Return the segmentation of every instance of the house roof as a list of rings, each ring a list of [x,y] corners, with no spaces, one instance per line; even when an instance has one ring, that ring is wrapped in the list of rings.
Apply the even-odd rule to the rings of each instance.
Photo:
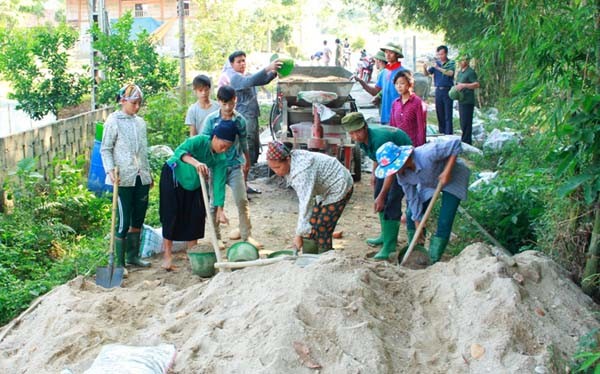
[[[161,26],[162,22],[159,21],[151,17],[135,17],[130,34],[130,40],[136,40],[138,35],[145,30],[149,34],[151,34]],[[110,19],[111,26],[119,20],[117,19]]]

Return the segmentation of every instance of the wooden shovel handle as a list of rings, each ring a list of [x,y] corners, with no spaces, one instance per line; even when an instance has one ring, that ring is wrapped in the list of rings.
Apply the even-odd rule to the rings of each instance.
[[[218,241],[212,216],[210,209],[209,201],[208,196],[206,185],[205,177],[200,172],[198,175],[200,180],[203,198],[206,215],[206,221],[208,224],[211,237],[211,241],[216,256],[217,262],[221,263],[221,256],[218,244]]]
[[[422,232],[426,222],[443,187],[442,181],[439,181],[435,191],[427,208],[424,214],[416,231],[407,251],[404,256],[400,264],[401,266],[405,263],[412,252]]]
[[[114,256],[115,236],[115,231],[116,221],[118,202],[118,186],[120,181],[119,178],[119,170],[118,166],[115,166],[114,171],[113,192],[112,201],[111,220],[110,243],[109,242],[110,248],[110,253],[111,255],[110,262],[112,262],[112,257]]]

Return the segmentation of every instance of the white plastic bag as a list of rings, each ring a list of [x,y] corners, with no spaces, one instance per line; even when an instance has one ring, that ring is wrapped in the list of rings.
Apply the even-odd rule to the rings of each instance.
[[[501,131],[496,128],[490,133],[488,137],[483,146],[484,149],[495,151],[502,149],[506,143],[511,142],[519,141],[519,137],[518,133],[510,131]]]
[[[144,224],[141,237],[140,256],[143,258],[151,257],[153,254],[157,254],[162,252],[162,243],[163,241],[161,233],[155,232],[157,231],[150,226]]]
[[[108,373],[131,374],[166,374],[173,365],[175,360],[176,352],[175,346],[171,344],[163,344],[152,347],[146,347],[142,346],[138,347],[118,344],[110,344],[103,347],[90,368],[83,373],[86,374],[104,374]]]

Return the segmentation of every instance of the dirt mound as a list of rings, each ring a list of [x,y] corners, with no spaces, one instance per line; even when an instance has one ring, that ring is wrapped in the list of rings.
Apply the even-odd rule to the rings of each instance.
[[[337,252],[323,255],[318,262],[303,269],[289,262],[219,274],[210,281],[201,281],[184,272],[175,283],[164,279],[136,281],[134,272],[125,289],[104,290],[81,278],[60,287],[47,298],[0,342],[0,372],[40,373],[61,371],[67,367],[77,374],[88,368],[103,345],[110,343],[141,345],[175,344],[178,350],[174,373],[308,373],[320,367],[320,373],[343,373],[486,372],[501,373],[530,372],[548,366],[550,353],[568,356],[575,350],[577,338],[599,325],[593,314],[597,306],[575,286],[554,262],[533,251],[514,256],[518,266],[510,267],[491,255],[489,247],[477,243],[466,248],[461,255],[446,263],[439,263],[425,270],[401,269],[386,263],[374,263],[361,257]]]

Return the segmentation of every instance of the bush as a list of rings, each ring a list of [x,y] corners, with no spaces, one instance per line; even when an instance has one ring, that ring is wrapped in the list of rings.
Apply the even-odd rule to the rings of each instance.
[[[82,172],[83,160],[74,162],[56,161],[57,177],[46,183],[35,170],[35,159],[25,159],[19,162],[17,171],[12,174],[4,187],[12,204],[11,211],[0,215],[0,325],[13,318],[35,298],[48,291],[55,285],[61,284],[79,274],[89,273],[104,257],[106,245],[103,240],[109,222],[110,202],[104,198],[99,198],[85,188],[85,177]]]

